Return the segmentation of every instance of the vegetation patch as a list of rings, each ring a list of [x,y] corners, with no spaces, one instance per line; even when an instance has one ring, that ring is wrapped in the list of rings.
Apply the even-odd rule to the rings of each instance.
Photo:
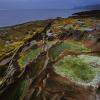
[[[26,66],[29,62],[33,62],[31,61],[36,58],[40,53],[41,52],[41,48],[36,48],[29,50],[22,54],[19,60],[18,59],[19,64],[21,67],[21,68],[25,67],[25,64]]]
[[[59,56],[59,53],[60,55],[62,51],[63,52],[65,50],[80,51],[82,51],[80,52],[85,51],[83,52],[88,51],[90,50],[87,48],[80,42],[68,40],[67,40],[63,42],[59,44],[58,44],[53,48],[51,52],[52,54],[52,58],[55,59]]]
[[[94,68],[90,66],[84,62],[83,61],[83,60],[78,57],[68,56],[67,57],[63,57],[65,58],[61,60],[57,63],[56,63],[54,68],[56,73],[60,74],[64,76],[66,76],[77,82],[88,83],[92,81],[95,77],[97,74],[97,70]]]
[[[98,56],[86,55],[81,55],[78,57],[84,60],[84,63],[85,61],[88,65],[89,64],[95,67],[100,67],[100,57]]]

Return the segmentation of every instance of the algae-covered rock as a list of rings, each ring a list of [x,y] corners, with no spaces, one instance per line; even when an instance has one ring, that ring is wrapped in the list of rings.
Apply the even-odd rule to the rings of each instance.
[[[64,41],[60,43],[59,43],[52,48],[51,51],[51,55],[53,59],[57,59],[60,54],[64,51],[67,50],[72,51],[76,51],[76,52],[80,51],[81,52],[85,52],[90,51],[87,47],[83,46],[85,45],[80,42],[75,41],[71,40],[66,40]]]
[[[62,61],[60,61],[56,64],[55,65],[55,71],[59,74],[63,76],[67,77],[74,81],[81,83],[90,83],[91,82],[96,78],[97,74],[100,75],[99,72],[100,74],[100,69],[99,68],[97,69],[94,68],[88,64],[83,61],[85,60],[78,58],[80,57],[67,56],[69,57],[63,57],[65,58],[60,60]]]
[[[99,48],[99,31],[95,27],[98,22],[99,24],[99,20],[90,18],[87,19],[83,18],[60,18],[56,19],[43,21],[36,21],[23,24],[19,25],[0,29],[0,38],[0,43],[1,41],[0,48],[0,100],[95,100],[99,98],[100,82],[100,59],[99,55],[100,51]]]

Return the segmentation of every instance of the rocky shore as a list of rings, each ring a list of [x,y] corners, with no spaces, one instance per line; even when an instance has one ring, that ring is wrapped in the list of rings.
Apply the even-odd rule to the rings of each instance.
[[[11,27],[7,27],[0,29],[0,85],[0,99],[3,100],[100,100],[100,17],[97,16],[100,11],[92,11],[88,12],[84,12],[77,15],[80,15],[67,18],[63,18],[51,19],[43,21],[35,21]],[[94,16],[93,12],[95,12]]]

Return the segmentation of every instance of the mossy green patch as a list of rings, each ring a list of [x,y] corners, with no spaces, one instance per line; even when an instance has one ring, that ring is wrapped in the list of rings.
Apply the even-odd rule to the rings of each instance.
[[[33,49],[32,49],[28,51],[23,54],[22,55],[20,59],[18,61],[21,68],[25,67],[25,65],[26,65],[34,59],[40,54],[41,50],[41,48],[35,48]]]
[[[69,50],[78,51],[89,51],[89,49],[87,48],[80,42],[68,40],[63,42],[59,44],[58,44],[52,49],[51,54],[53,59],[56,59],[59,55],[59,54],[65,50]]]
[[[57,73],[62,75],[65,76],[69,77],[70,78],[75,81],[80,82],[84,83],[83,82],[87,83],[90,82],[95,78],[96,74],[96,70],[95,69],[84,62],[83,61],[83,60],[78,57],[68,56],[67,57],[63,57],[65,58],[61,60],[57,63],[56,62],[54,69],[55,67],[55,72],[57,72]]]

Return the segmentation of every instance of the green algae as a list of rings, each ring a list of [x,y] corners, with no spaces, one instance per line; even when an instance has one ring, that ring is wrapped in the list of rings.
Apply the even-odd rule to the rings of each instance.
[[[36,48],[32,49],[23,54],[19,60],[18,61],[21,68],[25,67],[25,65],[26,65],[31,62],[32,62],[32,60],[36,58],[40,53],[41,52],[41,48]]]
[[[98,69],[96,69],[87,64],[83,61],[83,59],[78,58],[80,57],[66,56],[68,57],[63,57],[65,58],[59,61],[59,62],[55,64],[54,68],[56,73],[60,74],[60,75],[68,77],[77,82],[88,83],[92,81],[95,77],[97,75]]]
[[[59,54],[65,50],[79,51],[81,52],[84,51],[84,52],[87,51],[91,51],[89,49],[84,46],[81,42],[73,41],[65,41],[61,43],[56,45],[52,50],[51,53],[53,59],[56,59],[59,55]]]

